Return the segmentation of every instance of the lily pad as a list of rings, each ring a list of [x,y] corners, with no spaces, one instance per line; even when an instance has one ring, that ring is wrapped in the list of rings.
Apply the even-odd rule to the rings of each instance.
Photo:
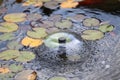
[[[32,47],[37,47],[41,45],[42,45],[43,41],[42,39],[33,39],[29,37],[25,37],[21,42],[22,45]]]
[[[31,70],[23,70],[23,71],[18,73],[15,77],[15,80],[36,80],[37,74],[35,71]]]
[[[86,40],[96,40],[100,39],[104,37],[104,35],[101,31],[95,30],[86,30],[82,33],[81,37]]]
[[[68,0],[63,2],[62,2],[60,6],[62,8],[75,8],[79,3],[73,0]]]
[[[12,42],[9,42],[7,46],[9,49],[13,49],[17,50],[21,48],[22,48],[22,46],[19,42],[15,41],[10,41]]]
[[[47,33],[50,34],[55,33],[61,31],[59,29],[55,27],[52,27],[47,29]]]
[[[27,34],[29,37],[34,38],[40,39],[46,37],[47,36],[46,29],[44,28],[33,28],[33,31],[28,31]]]
[[[15,58],[15,60],[21,62],[25,62],[33,60],[35,58],[35,54],[33,52],[27,51],[20,51],[20,53],[19,57]]]
[[[51,9],[55,9],[59,7],[58,3],[59,4],[57,1],[48,1],[50,2],[46,2],[44,5],[45,7]]]
[[[61,20],[62,18],[62,16],[58,14],[53,14],[55,15],[51,15],[49,18],[49,20],[54,21],[52,22],[57,22]]]
[[[69,20],[63,20],[59,22],[57,22],[56,21],[55,26],[61,29],[67,29],[72,27],[72,22]]]
[[[35,21],[43,17],[39,14],[37,13],[33,13],[35,14],[29,14],[27,17],[28,20],[31,21]]]
[[[17,30],[18,29],[18,25],[14,23],[4,22],[2,23],[0,23],[0,32],[12,32]]]
[[[85,17],[86,16],[82,14],[79,14],[75,15],[69,18],[72,20],[76,22],[81,22]]]
[[[15,38],[14,34],[10,33],[5,33],[1,35],[0,36],[0,41],[2,41],[11,40]]]
[[[22,70],[23,68],[23,66],[21,65],[11,64],[9,67],[10,71],[13,72],[18,72]]]
[[[44,3],[40,0],[28,0],[21,5],[26,6],[30,6],[31,5],[37,7],[41,7],[43,4]]]
[[[9,68],[0,68],[0,73],[2,74],[6,74],[10,72]]]
[[[8,60],[13,59],[19,56],[20,54],[18,50],[7,50],[0,53],[0,59],[3,60]]]
[[[8,14],[4,16],[4,20],[8,22],[22,22],[26,20],[25,16],[26,18],[26,14],[24,13],[11,13],[9,14]]]
[[[68,80],[64,77],[56,76],[49,79],[50,80]]]
[[[104,24],[100,26],[99,29],[100,31],[105,32],[111,32],[114,28],[114,26],[112,25],[106,24]]]
[[[16,74],[12,73],[9,73],[5,74],[0,74],[0,79],[3,80],[13,80],[12,77]]]
[[[83,25],[87,27],[94,27],[99,26],[100,22],[101,21],[95,18],[88,18],[83,21]]]

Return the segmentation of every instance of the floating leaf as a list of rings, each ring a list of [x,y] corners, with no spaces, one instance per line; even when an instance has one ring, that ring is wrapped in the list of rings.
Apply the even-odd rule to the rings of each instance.
[[[52,0],[50,0],[40,0],[43,2],[48,2]]]
[[[22,4],[24,6],[28,6],[32,5],[36,7],[41,7],[43,4],[44,3],[40,0],[28,0]]]
[[[62,7],[60,8],[74,8],[80,3],[73,1],[75,0],[68,0],[63,2],[62,2],[60,6]]]
[[[48,1],[50,2],[46,2],[44,5],[45,7],[51,9],[55,9],[59,7],[58,3],[59,4],[57,1]]]
[[[31,70],[25,70],[21,72],[20,72],[15,76],[15,80],[36,80],[37,74],[35,71]]]
[[[16,74],[12,73],[8,72],[10,73],[4,74],[0,74],[0,79],[3,80],[13,80],[12,77]]]
[[[11,71],[12,72],[18,72],[22,70],[24,68],[22,67],[24,66],[20,65],[11,64],[9,67],[9,68]]]
[[[99,26],[100,22],[98,19],[94,18],[88,18],[83,21],[83,25],[87,27],[92,27]]]
[[[104,24],[100,26],[99,29],[100,31],[105,32],[111,32],[114,28],[114,26],[112,25],[106,24]]]
[[[20,42],[15,41],[12,41],[10,42],[9,42],[7,46],[9,49],[13,49],[17,50],[21,48],[22,48],[22,45],[18,43]]]
[[[40,39],[46,37],[47,36],[46,29],[44,28],[33,28],[33,31],[29,31],[28,30],[27,35],[32,38],[36,38]]]
[[[33,39],[29,37],[25,37],[21,42],[21,44],[23,44],[25,46],[33,47],[37,47],[41,45],[42,45],[43,41],[44,40],[38,39]]]
[[[0,53],[0,59],[3,60],[8,60],[13,59],[19,56],[20,55],[18,50],[7,50]]]
[[[18,25],[14,23],[4,22],[2,23],[0,23],[0,32],[12,32],[17,30],[18,29]]]
[[[76,22],[78,22],[82,21],[85,17],[86,16],[82,14],[79,14],[75,15],[69,18],[72,20]]]
[[[60,15],[56,15],[58,14],[54,15],[56,14],[52,15],[49,17],[49,20],[52,20],[54,22],[60,21],[62,18],[62,16]]]
[[[35,54],[29,51],[20,51],[20,53],[19,57],[18,57],[14,60],[21,62],[25,62],[33,60],[35,58]]]
[[[8,14],[4,16],[4,20],[8,22],[22,22],[26,20],[25,16],[26,18],[26,14],[24,13],[11,13],[9,14]]]
[[[27,19],[31,21],[35,21],[41,18],[42,16],[40,14],[36,13],[32,14],[29,14],[27,17]]]
[[[83,39],[88,40],[96,40],[100,39],[104,37],[104,35],[101,31],[95,30],[85,30],[81,36]]]
[[[49,79],[50,80],[68,80],[64,77],[56,76]]]
[[[0,36],[0,41],[2,41],[11,40],[15,38],[14,34],[10,33],[5,33],[1,35]]]
[[[57,22],[56,21],[55,26],[62,29],[71,28],[72,26],[72,22],[68,20],[63,20],[59,22]]]
[[[9,68],[0,68],[0,73],[5,74],[10,72]]]
[[[48,35],[49,34],[55,33],[61,31],[57,28],[53,27],[52,28],[48,28],[47,31]]]

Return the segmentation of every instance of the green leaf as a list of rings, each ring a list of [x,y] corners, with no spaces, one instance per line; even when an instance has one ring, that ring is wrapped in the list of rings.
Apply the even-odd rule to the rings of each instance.
[[[72,22],[68,20],[63,20],[59,22],[57,22],[56,21],[55,26],[61,29],[67,29],[72,27]]]
[[[18,50],[7,50],[0,53],[0,59],[3,60],[8,60],[13,59],[19,56],[20,55]]]
[[[0,23],[0,32],[12,32],[17,30],[18,29],[18,25],[14,23],[4,22],[2,23]]]
[[[35,54],[33,52],[27,51],[21,51],[20,54],[21,55],[14,60],[21,62],[25,62],[33,60],[35,58]]]
[[[11,71],[12,72],[18,72],[22,70],[23,70],[23,66],[22,65],[18,65],[12,64],[9,66],[9,68]]]
[[[56,76],[49,79],[50,80],[68,80],[64,77]]]
[[[94,18],[88,18],[84,20],[83,21],[83,25],[87,27],[94,27],[99,26],[100,22],[98,19]]]
[[[27,35],[32,38],[36,38],[40,39],[46,37],[47,36],[46,29],[44,28],[33,28],[33,31],[29,31],[28,30]]]
[[[5,33],[1,35],[0,36],[0,41],[2,41],[11,40],[15,38],[14,34],[10,33]]]
[[[101,31],[95,30],[86,30],[82,33],[81,37],[86,40],[96,40],[100,39],[104,37],[104,35]]]
[[[114,26],[112,25],[106,24],[104,24],[100,26],[99,29],[100,31],[105,32],[111,32],[114,28]]]
[[[26,14],[24,13],[9,13],[11,14],[7,14],[4,16],[4,20],[8,22],[21,22],[26,20],[25,16],[26,18]]]
[[[10,42],[9,42],[7,46],[9,49],[13,49],[17,50],[21,48],[22,48],[22,45],[18,43],[20,42],[15,41],[12,41]]]

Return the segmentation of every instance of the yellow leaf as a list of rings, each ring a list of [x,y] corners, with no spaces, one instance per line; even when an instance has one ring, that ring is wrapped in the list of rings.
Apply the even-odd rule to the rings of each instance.
[[[43,4],[44,3],[40,0],[28,0],[22,4],[24,6],[28,6],[32,5],[36,7],[41,7]]]
[[[0,68],[0,73],[5,74],[10,72],[11,71],[7,68]]]
[[[28,80],[35,80],[37,76],[36,72],[32,72],[28,77]]]
[[[77,6],[78,4],[78,2],[76,2],[73,0],[68,0],[63,2],[62,2],[60,6],[62,7],[60,8],[73,8]]]
[[[29,37],[25,37],[21,42],[21,44],[23,44],[25,46],[33,47],[37,47],[41,45],[42,45],[43,41],[42,39],[34,39]]]

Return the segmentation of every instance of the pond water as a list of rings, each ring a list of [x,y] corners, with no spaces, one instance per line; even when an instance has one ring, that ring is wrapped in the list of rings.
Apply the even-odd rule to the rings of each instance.
[[[13,13],[23,13],[27,14],[27,16],[30,14],[35,14],[35,13],[39,14],[43,17],[34,21],[30,20],[31,17],[25,21],[17,24],[20,28],[15,32],[13,32],[14,36],[13,40],[10,36],[11,39],[6,39],[2,40],[3,37],[0,38],[0,52],[5,51],[3,50],[11,49],[10,47],[12,47],[12,45],[8,46],[9,43],[15,41],[19,43],[20,45],[14,46],[16,48],[11,48],[13,49],[17,49],[20,51],[33,51],[36,56],[36,58],[30,61],[26,62],[18,62],[13,59],[9,60],[0,60],[0,67],[8,66],[12,64],[16,64],[17,65],[19,64],[23,66],[23,71],[26,70],[32,70],[36,72],[38,77],[34,80],[50,80],[49,78],[53,77],[54,76],[61,76],[67,78],[64,80],[119,80],[120,78],[120,48],[120,4],[119,6],[120,2],[119,0],[105,0],[107,1],[99,0],[85,0],[81,2],[79,2],[79,4],[76,8],[62,9],[61,8],[51,9],[43,7],[26,6],[26,7],[22,6],[24,0],[0,0],[0,21],[1,23],[5,21],[4,19],[3,19],[6,14]],[[81,62],[74,62],[64,63],[64,59],[62,64],[60,61],[60,63],[55,61],[53,57],[51,61],[50,62],[51,57],[50,59],[51,54],[57,54],[54,49],[50,49],[50,48],[45,46],[44,44],[38,47],[32,48],[21,45],[21,44],[21,40],[27,35],[27,31],[33,29],[31,28],[36,28],[37,23],[37,27],[42,24],[45,22],[43,21],[48,21],[48,22],[45,23],[50,23],[49,21],[53,21],[51,22],[56,23],[56,21],[63,20],[68,20],[72,21],[72,25],[73,26],[69,28],[68,26],[71,26],[67,24],[67,26],[65,25],[61,30],[61,26],[57,26],[57,28],[52,28],[56,25],[48,27],[47,26],[53,24],[42,25],[47,29],[47,33],[50,35],[55,33],[58,32],[63,32],[61,31],[67,32],[74,33],[81,37],[82,34],[84,30],[98,30],[98,28],[94,27],[85,27],[83,23],[83,21],[87,18],[94,18],[100,21],[100,24],[108,24],[108,23],[114,26],[114,28],[112,31],[104,33],[103,32],[104,36],[98,40],[84,40],[83,38],[83,43],[85,43],[84,54],[85,56]],[[12,77],[9,76],[1,77],[1,70],[0,72],[0,78],[3,80],[13,80],[20,71],[16,72]],[[85,18],[81,19],[76,18],[72,16],[78,15],[76,14],[80,14]],[[70,52],[74,53],[77,47],[72,47],[73,50]],[[1,31],[0,36],[4,34]],[[57,19],[56,19],[54,15],[57,15]],[[42,54],[44,54],[42,58],[41,57]],[[46,52],[47,55],[45,55]],[[36,16],[35,19],[37,18]],[[70,58],[71,60],[71,55]],[[18,80],[20,79],[15,79]]]

